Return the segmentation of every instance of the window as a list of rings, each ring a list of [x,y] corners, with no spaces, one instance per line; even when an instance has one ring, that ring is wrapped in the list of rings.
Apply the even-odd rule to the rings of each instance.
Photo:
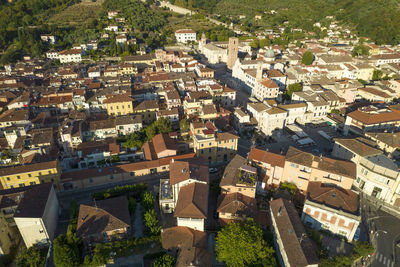
[[[30,182],[30,185],[35,185],[37,183],[33,181],[34,182]]]
[[[20,177],[21,176],[17,175],[17,179],[20,179]]]
[[[93,182],[93,178],[90,178],[89,181],[91,184]]]
[[[135,175],[134,172],[130,172],[130,176],[134,176]]]
[[[39,233],[43,233],[45,231],[43,229],[39,229]]]
[[[10,181],[10,177],[7,177],[7,181]]]
[[[39,174],[39,176],[43,175],[40,173],[42,172],[37,173]]]
[[[212,152],[212,148],[210,148],[208,150],[210,154]]]
[[[30,174],[28,174],[28,177],[32,177],[32,175]]]
[[[20,187],[24,187],[26,185],[24,183],[20,183],[19,186]]]
[[[50,174],[52,174],[51,170],[47,172]]]
[[[110,175],[110,179],[114,179],[114,176],[112,175]]]

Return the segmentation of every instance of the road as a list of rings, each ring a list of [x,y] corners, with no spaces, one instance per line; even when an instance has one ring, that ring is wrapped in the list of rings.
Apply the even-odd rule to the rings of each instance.
[[[400,238],[400,219],[383,211],[373,203],[361,197],[361,205],[363,208],[363,222],[369,228],[370,240],[376,249],[375,255],[372,257],[372,261],[366,265],[368,266],[375,267],[389,267],[400,266],[400,250],[396,245]]]

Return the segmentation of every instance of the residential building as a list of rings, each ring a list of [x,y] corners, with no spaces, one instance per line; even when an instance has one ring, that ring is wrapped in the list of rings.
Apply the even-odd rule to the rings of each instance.
[[[208,216],[208,202],[209,184],[195,182],[184,186],[179,190],[179,194],[174,213],[174,217],[177,217],[177,226],[183,226],[191,228],[195,230],[205,231],[205,222]]]
[[[174,156],[177,154],[177,150],[178,150],[176,142],[167,134],[160,134],[156,135],[150,140],[144,143],[142,147],[146,160],[154,160],[160,158]]]
[[[398,148],[400,147],[400,132],[388,133],[390,132],[368,132],[364,135],[374,141],[375,141],[377,146],[383,151],[384,151],[390,155],[397,157],[399,154]]]
[[[49,245],[52,241],[55,235],[59,212],[59,203],[52,183],[46,183],[26,188],[26,190],[20,196],[20,201],[14,213],[14,220],[25,244],[28,248],[36,244],[43,245]]]
[[[180,29],[176,31],[175,34],[176,41],[182,43],[195,42],[196,40],[196,32],[190,29]]]
[[[285,156],[256,148],[257,147],[253,147],[250,151],[248,158],[252,165],[258,167],[259,178],[257,182],[257,194],[266,194],[266,187],[269,186],[278,187],[283,176],[283,172],[285,164]]]
[[[134,108],[134,113],[142,116],[142,122],[146,124],[150,124],[155,121],[157,117],[157,113],[159,110],[159,106],[156,100],[145,100],[137,104]]]
[[[102,243],[127,238],[130,230],[131,221],[128,206],[128,201],[126,196],[120,196],[97,201],[92,205],[81,204],[79,208],[79,213],[77,223],[76,235],[81,238],[86,246],[95,243]]]
[[[0,169],[0,180],[1,184],[4,189],[8,189],[27,186],[32,185],[49,182],[53,183],[57,186],[59,185],[61,172],[60,166],[57,160],[52,161],[44,162],[15,166],[8,167]]]
[[[323,156],[316,156],[310,153],[302,151],[296,148],[291,146],[288,151],[285,157],[285,164],[282,178],[280,182],[287,182],[295,184],[300,191],[307,192],[309,182],[317,181],[318,182],[334,184],[345,189],[350,189],[356,177],[357,172],[356,169],[356,164],[350,161],[340,160]]]
[[[103,104],[105,104],[107,108],[107,114],[111,116],[118,116],[132,114],[133,112],[133,99],[130,97],[126,95],[122,94],[116,94],[118,95],[114,95],[107,97],[108,98],[103,101]]]
[[[400,113],[394,111],[390,109],[385,107],[380,107],[371,105],[369,106],[361,107],[354,111],[347,114],[344,127],[344,134],[347,135],[349,131],[354,133],[363,135],[367,132],[372,131],[394,130],[399,128],[400,124]]]
[[[272,223],[272,230],[274,237],[274,243],[278,259],[279,265],[288,267],[292,266],[317,267],[319,263],[319,260],[316,253],[317,247],[307,235],[303,225],[298,215],[298,213],[293,203],[285,199],[280,198],[270,201],[270,212]]]
[[[142,117],[137,115],[127,115],[123,116],[119,116],[115,118],[115,123],[118,134],[122,136],[131,134],[134,132],[139,131],[142,127]]]
[[[352,241],[355,233],[360,223],[361,219],[359,205],[359,195],[351,190],[347,190],[318,182],[310,182],[301,218],[304,224],[307,226],[317,230],[326,230],[338,235],[345,237],[348,241]]]
[[[82,61],[81,55],[82,51],[81,49],[71,49],[69,50],[64,50],[58,53],[58,58],[60,61],[60,63],[69,63],[73,62],[78,63]]]
[[[257,203],[256,199],[242,194],[237,192],[235,193],[225,194],[221,194],[218,198],[217,205],[217,209],[219,221],[223,224],[228,223],[232,221],[242,221],[248,218],[252,218],[256,215],[257,211]]]
[[[217,132],[217,128],[210,122],[204,123],[191,123],[190,129],[193,136],[193,143],[194,151],[196,155],[205,159],[209,164],[213,164],[221,162],[227,162],[235,156],[237,149],[238,141],[239,137],[233,134],[226,132]]]
[[[177,258],[176,265],[178,267],[185,267],[189,266],[200,267],[212,267],[212,259],[211,254],[208,249],[208,242],[207,233],[186,227],[178,226],[175,227],[167,228],[162,231],[161,236],[162,247],[170,253],[172,254],[172,256]]]
[[[257,168],[253,167],[247,163],[247,159],[246,159],[239,155],[236,155],[228,164],[225,169],[220,183],[221,191],[222,194],[230,194],[238,192],[246,196],[251,198],[255,198],[256,192],[256,188],[258,179]]]

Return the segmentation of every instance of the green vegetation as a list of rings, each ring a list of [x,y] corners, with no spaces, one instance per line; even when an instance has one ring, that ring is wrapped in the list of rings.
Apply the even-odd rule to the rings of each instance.
[[[181,132],[185,132],[189,130],[189,126],[190,126],[188,121],[185,117],[184,119],[180,120],[180,128]]]
[[[228,266],[277,266],[276,260],[274,256],[274,249],[270,246],[267,243],[264,239],[262,229],[252,220],[250,219],[244,222],[232,222],[221,229],[218,233],[216,239],[216,251],[217,259],[223,262]]]
[[[291,100],[291,99],[293,92],[297,92],[302,91],[303,87],[300,83],[289,84],[287,91],[283,94],[282,98],[285,100]]]
[[[151,236],[159,236],[161,232],[161,226],[159,226],[159,222],[154,208],[155,201],[154,198],[150,192],[147,191],[142,194],[141,204],[145,210],[144,214],[143,215],[143,220],[146,230],[147,233]]]
[[[354,247],[352,253],[348,256],[344,255],[340,255],[330,259],[322,259],[320,263],[320,267],[337,267],[348,266],[352,266],[355,261],[361,257],[369,255],[374,251],[374,249],[369,243],[365,241],[366,242],[354,242]]]
[[[48,249],[49,248],[41,248],[35,245],[27,249],[25,249],[17,255],[16,262],[17,267],[40,267],[44,266],[45,261]]]
[[[156,135],[162,133],[170,133],[172,130],[172,126],[170,120],[166,118],[162,117],[145,128],[133,133],[128,137],[126,142],[124,143],[124,147],[129,148],[141,148],[146,141],[150,140]]]
[[[118,196],[124,195],[131,196],[137,199],[147,190],[147,184],[145,183],[138,183],[140,184],[136,184],[121,186],[117,186],[113,188],[110,188],[104,191],[94,192],[91,196],[96,200],[102,200]]]
[[[374,70],[372,78],[372,80],[376,81],[381,80],[383,76],[383,72],[381,70],[375,69],[377,70]]]
[[[369,54],[370,48],[368,46],[362,45],[358,45],[354,47],[352,52],[352,56],[354,57],[359,56],[368,56]]]
[[[67,236],[61,234],[56,238],[54,239],[53,244],[53,257],[54,263],[56,267],[62,267],[79,266],[80,262],[82,247],[82,240],[75,237],[75,233],[69,235],[67,232]]]
[[[302,57],[302,64],[307,65],[312,65],[312,64],[314,60],[314,56],[311,51],[308,51],[304,52],[304,53]]]
[[[131,215],[133,215],[135,211],[137,206],[137,202],[136,201],[133,197],[129,197],[128,200],[128,205],[129,205],[128,207]]]
[[[290,194],[294,195],[296,193],[297,189],[296,185],[295,185],[292,183],[285,182],[280,185],[279,189],[283,190],[287,190]]]
[[[174,267],[176,263],[175,258],[167,254],[165,254],[161,256],[155,259],[156,260],[152,263],[151,267]]]

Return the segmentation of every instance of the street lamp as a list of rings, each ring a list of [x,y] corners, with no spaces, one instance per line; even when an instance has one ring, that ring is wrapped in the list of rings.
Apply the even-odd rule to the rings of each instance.
[[[387,234],[387,231],[382,230],[378,230],[374,233],[373,234],[371,239],[371,243],[374,239],[375,235],[379,236],[378,235],[378,233],[381,232],[385,234]],[[371,234],[373,232],[371,229]]]

